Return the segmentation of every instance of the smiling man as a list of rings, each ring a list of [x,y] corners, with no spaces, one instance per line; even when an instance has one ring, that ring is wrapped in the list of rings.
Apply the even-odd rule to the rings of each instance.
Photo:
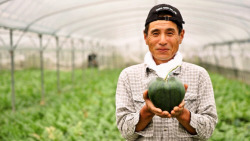
[[[217,115],[212,84],[209,76],[206,70],[199,66],[182,61],[182,56],[179,51],[179,46],[182,42],[185,32],[182,25],[184,22],[178,9],[170,5],[165,4],[161,4],[153,7],[150,11],[146,20],[144,34],[145,43],[148,45],[149,51],[145,56],[144,63],[132,66],[125,69],[121,72],[117,85],[116,98],[116,119],[118,128],[124,138],[128,140],[150,140],[154,141],[163,140],[181,140],[185,141],[192,140],[206,140],[211,136],[217,122]],[[147,92],[147,87],[148,83],[152,78],[159,77],[165,78],[170,76],[177,77],[181,79],[186,89],[185,99],[169,113],[168,111],[163,111],[160,109],[155,107],[148,97]]]
[[[146,43],[149,47],[149,49],[153,57],[155,62],[157,65],[168,62],[168,61],[172,59],[178,50],[179,48],[179,44],[181,44],[184,35],[184,31],[183,29],[179,35],[178,30],[178,29],[176,24],[170,21],[166,21],[161,20],[153,22],[150,24],[150,28],[148,32],[149,33],[145,33],[144,36]]]

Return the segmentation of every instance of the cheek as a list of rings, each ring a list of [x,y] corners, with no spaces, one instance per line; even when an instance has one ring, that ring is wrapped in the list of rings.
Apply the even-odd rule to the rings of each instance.
[[[172,39],[172,40],[174,43],[178,43],[178,45],[180,41],[180,37],[178,36],[174,36]]]
[[[170,42],[171,42],[173,48],[178,48],[178,47],[181,42],[179,41],[181,41],[179,37],[173,37]]]
[[[153,39],[149,36],[148,36],[145,41],[146,41],[146,44],[149,45],[151,44],[152,40]]]
[[[148,39],[147,42],[146,42],[149,47],[152,47],[153,46],[153,42],[152,39]]]
[[[154,46],[159,42],[159,38],[151,37],[152,38],[149,37],[148,41],[148,45]]]

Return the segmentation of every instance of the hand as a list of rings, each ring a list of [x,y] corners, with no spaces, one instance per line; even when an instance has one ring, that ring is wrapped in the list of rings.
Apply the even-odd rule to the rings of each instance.
[[[177,117],[181,115],[183,112],[184,106],[185,104],[184,99],[179,105],[174,107],[174,108],[171,112],[171,116],[173,117]]]
[[[187,91],[188,87],[188,85],[186,84],[184,84],[185,89],[185,93]]]
[[[171,116],[168,111],[163,111],[159,108],[156,108],[153,104],[151,100],[149,99],[148,94],[148,90],[147,90],[143,93],[143,97],[145,101],[147,109],[148,109],[148,111],[155,115],[159,116],[163,118],[170,118]]]
[[[176,117],[180,116],[183,112],[185,103],[184,100],[183,100],[179,105],[174,107],[175,108],[171,111],[171,115],[172,117]],[[188,86],[189,85],[185,84],[184,83],[185,91],[187,91]]]

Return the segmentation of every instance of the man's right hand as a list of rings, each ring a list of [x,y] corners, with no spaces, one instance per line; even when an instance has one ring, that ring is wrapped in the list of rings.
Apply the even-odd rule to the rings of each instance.
[[[155,114],[156,115],[157,115],[163,118],[169,118],[172,116],[167,112],[169,111],[163,111],[160,109],[155,107],[151,101],[148,96],[148,90],[147,90],[143,93],[143,97],[144,99],[146,104],[144,105],[140,111],[140,114],[139,121],[136,126],[135,131],[138,132],[144,130],[151,121]]]
[[[147,109],[148,109],[148,111],[155,115],[159,116],[163,118],[170,118],[171,116],[171,114],[167,111],[163,111],[159,108],[155,107],[151,100],[149,99],[148,94],[148,90],[147,90],[143,93],[143,97],[145,101]]]

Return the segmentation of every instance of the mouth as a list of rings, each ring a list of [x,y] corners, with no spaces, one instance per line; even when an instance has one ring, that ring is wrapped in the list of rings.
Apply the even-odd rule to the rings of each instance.
[[[156,50],[160,52],[165,52],[171,50],[167,48],[157,48]]]

